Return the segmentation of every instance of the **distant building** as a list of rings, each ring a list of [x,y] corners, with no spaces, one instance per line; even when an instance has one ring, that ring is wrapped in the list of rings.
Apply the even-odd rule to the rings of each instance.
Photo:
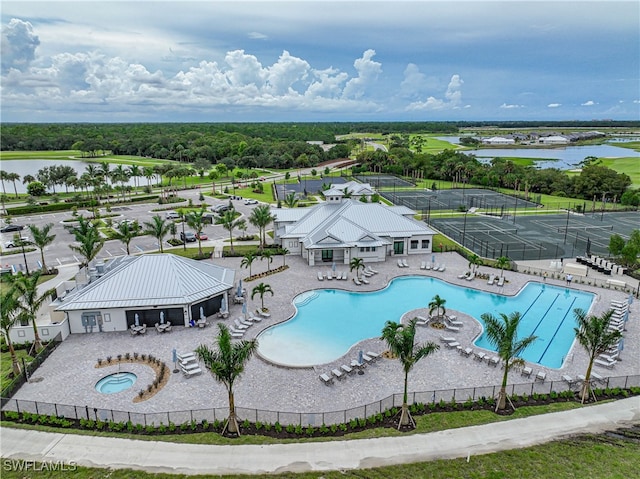
[[[551,135],[553,136],[540,137],[538,141],[539,143],[546,144],[568,144],[569,142],[568,138],[564,136],[556,135]]]
[[[515,140],[513,138],[509,138],[496,136],[494,137],[486,138],[482,139],[482,143],[488,145],[513,145],[515,144]]]

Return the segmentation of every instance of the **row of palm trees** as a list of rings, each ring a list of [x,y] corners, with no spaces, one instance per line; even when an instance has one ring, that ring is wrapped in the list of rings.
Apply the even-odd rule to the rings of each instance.
[[[223,430],[233,434],[240,434],[235,408],[233,385],[244,370],[246,363],[257,349],[258,343],[256,339],[232,342],[229,330],[224,324],[220,323],[214,349],[202,344],[196,349],[196,353],[217,380],[225,385],[229,399],[229,416]],[[521,319],[520,312],[514,312],[508,315],[501,312],[497,318],[488,312],[482,315],[488,340],[495,347],[503,365],[503,376],[501,386],[496,403],[496,412],[506,408],[508,398],[507,393],[508,375],[511,370],[525,364],[520,355],[538,338],[534,334],[520,339],[517,334]],[[383,327],[380,339],[385,341],[392,355],[400,361],[404,376],[403,401],[398,422],[398,428],[415,428],[415,422],[411,416],[408,403],[408,383],[409,373],[420,360],[429,356],[439,350],[439,345],[430,341],[417,345],[415,341],[417,317],[404,324],[388,320]],[[581,308],[574,311],[577,323],[575,330],[577,341],[588,351],[589,361],[587,370],[579,395],[583,403],[592,394],[590,381],[593,362],[597,356],[619,342],[622,336],[621,331],[608,331],[607,327],[613,311],[608,311],[600,316],[594,315],[588,316]],[[258,293],[259,288],[255,287],[251,298]]]

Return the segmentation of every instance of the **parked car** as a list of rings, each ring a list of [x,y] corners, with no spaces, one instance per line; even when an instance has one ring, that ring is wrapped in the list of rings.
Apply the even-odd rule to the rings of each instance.
[[[180,232],[180,238],[182,241],[189,242],[196,242],[197,240],[196,235],[192,232],[188,231],[186,232]]]
[[[246,199],[244,202],[245,205],[254,205],[260,203],[255,199]]]
[[[216,213],[221,214],[228,210],[229,210],[229,206],[226,204],[218,204],[218,205],[211,207],[211,211],[215,212]]]
[[[16,224],[10,224],[5,226],[0,229],[0,232],[4,233],[7,232],[13,232],[20,231],[24,229],[24,226]]]
[[[5,244],[5,248],[9,249],[11,248],[15,248],[19,246],[17,243],[16,239],[12,239],[12,240],[6,242]],[[29,238],[25,236],[21,236],[23,237],[20,237],[20,241],[27,243],[29,242]]]
[[[175,211],[167,211],[166,214],[166,219],[169,220],[176,219],[180,219],[180,215]]]
[[[203,232],[200,233],[195,235],[197,240],[203,241],[208,240],[208,236]]]

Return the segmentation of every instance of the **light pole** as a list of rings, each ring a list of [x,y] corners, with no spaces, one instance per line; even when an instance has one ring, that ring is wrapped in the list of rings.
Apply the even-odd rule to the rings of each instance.
[[[464,244],[466,232],[466,227],[467,213],[465,210],[463,226],[462,243],[463,248],[464,248]]]
[[[568,231],[569,222],[570,208],[570,202],[567,209],[567,215],[565,228],[564,237],[564,244],[566,244],[567,235]]]

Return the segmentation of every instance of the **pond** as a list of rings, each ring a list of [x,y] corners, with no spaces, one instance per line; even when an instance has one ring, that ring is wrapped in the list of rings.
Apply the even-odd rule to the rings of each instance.
[[[473,150],[465,150],[464,153],[476,155],[480,161],[497,157],[512,157],[540,159],[535,162],[537,168],[554,168],[565,170],[577,168],[585,158],[591,156],[601,158],[640,157],[640,153],[630,149],[606,144],[601,145],[575,146],[552,148],[492,148]],[[454,144],[459,144],[459,137],[439,137],[438,139],[448,141]]]

